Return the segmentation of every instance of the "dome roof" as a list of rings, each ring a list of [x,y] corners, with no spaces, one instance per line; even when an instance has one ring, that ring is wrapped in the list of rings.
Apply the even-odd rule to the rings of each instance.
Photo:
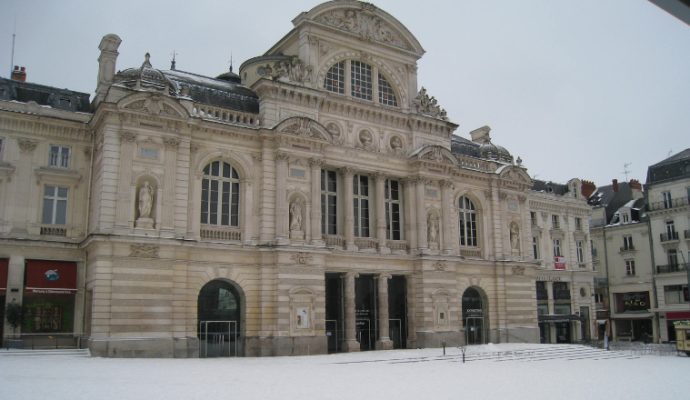
[[[216,79],[225,81],[240,84],[241,80],[240,76],[232,71],[232,66],[231,66],[228,72],[223,73],[217,76]]]
[[[168,79],[160,70],[153,68],[150,62],[150,54],[146,52],[144,61],[140,68],[131,68],[118,72],[113,79],[113,83],[119,83],[131,88],[140,88],[158,91],[173,95],[177,94],[177,88],[174,82]]]

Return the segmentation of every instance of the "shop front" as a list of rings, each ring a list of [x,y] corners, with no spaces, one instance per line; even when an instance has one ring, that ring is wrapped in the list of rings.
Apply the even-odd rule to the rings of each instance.
[[[640,292],[614,293],[615,306],[614,323],[614,339],[621,341],[638,341],[649,342],[653,341],[654,335],[652,322],[654,317],[650,311],[650,296],[648,291]]]
[[[675,328],[674,323],[678,321],[686,321],[690,320],[690,311],[673,311],[671,312],[666,312],[665,314],[667,334],[668,334],[668,341],[672,342],[676,341],[676,332]]]
[[[73,330],[74,324],[77,272],[76,262],[44,260],[27,260],[24,279],[23,314],[21,329],[25,347],[37,348],[44,347],[72,347],[76,345]]]

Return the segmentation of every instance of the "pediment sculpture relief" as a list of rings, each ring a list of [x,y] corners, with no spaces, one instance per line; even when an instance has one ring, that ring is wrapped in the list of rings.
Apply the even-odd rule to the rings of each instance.
[[[316,18],[317,22],[345,31],[358,35],[362,39],[379,42],[404,49],[409,49],[409,47],[398,33],[387,23],[377,16],[355,10],[335,10],[324,13]]]
[[[267,64],[258,68],[257,72],[259,76],[268,77],[274,80],[278,80],[299,83],[311,82],[312,73],[313,67],[304,64],[298,57],[295,56],[289,59],[274,62],[273,64]]]

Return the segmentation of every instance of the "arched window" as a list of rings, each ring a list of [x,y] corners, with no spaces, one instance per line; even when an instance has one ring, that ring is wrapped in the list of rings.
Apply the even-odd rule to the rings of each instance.
[[[221,161],[214,161],[206,166],[203,171],[203,175],[201,199],[201,223],[210,225],[239,227],[239,177],[237,171],[228,163]]]
[[[468,198],[464,196],[459,199],[459,228],[460,246],[477,247],[478,243],[477,216],[477,212],[474,203]]]
[[[327,71],[324,83],[324,88],[328,91],[340,94],[348,94],[355,98],[377,102],[384,105],[398,107],[397,98],[394,89],[377,67],[360,61],[352,60],[344,60],[335,64]]]

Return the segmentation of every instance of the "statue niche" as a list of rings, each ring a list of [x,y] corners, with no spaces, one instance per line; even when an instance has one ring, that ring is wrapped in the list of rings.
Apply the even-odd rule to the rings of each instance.
[[[137,210],[138,212],[135,224],[136,228],[150,229],[154,229],[154,219],[152,218],[152,214],[155,197],[155,192],[149,181],[143,181],[140,185],[137,194]]]
[[[304,211],[304,203],[298,196],[290,203],[289,210],[289,234],[291,240],[304,240],[305,233],[304,230],[304,223],[303,219]]]

